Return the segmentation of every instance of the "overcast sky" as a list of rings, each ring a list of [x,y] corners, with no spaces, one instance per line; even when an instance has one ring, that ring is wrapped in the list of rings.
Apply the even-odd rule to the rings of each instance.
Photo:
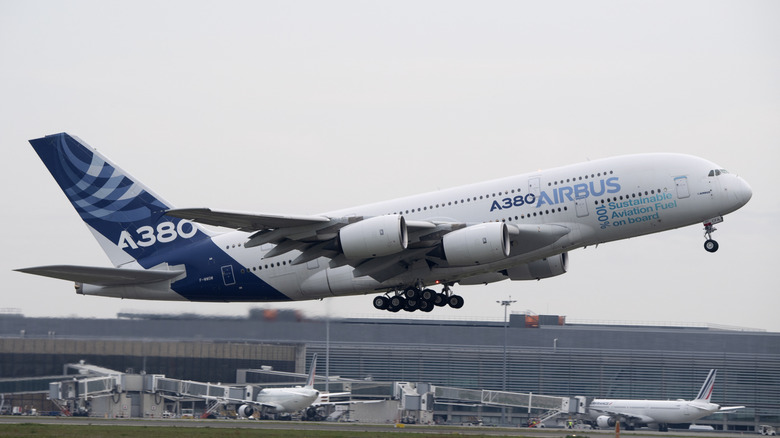
[[[510,310],[565,315],[571,320],[708,323],[780,331],[777,261],[780,171],[780,3],[775,1],[391,1],[313,2],[225,1],[0,1],[0,143],[7,155],[0,161],[3,195],[0,265],[2,308],[16,309],[29,316],[112,317],[123,311],[244,315],[253,307],[296,308],[310,315],[392,317],[503,318],[503,309],[496,300],[516,299]],[[205,207],[273,213],[311,214],[619,154],[646,152],[679,152],[702,156],[747,179],[754,191],[753,200],[718,226],[719,253],[706,253],[701,225],[570,252],[570,273],[538,282],[509,282],[455,288],[467,302],[463,309],[438,308],[431,314],[374,311],[370,295],[281,305],[153,302],[77,296],[68,282],[11,272],[15,268],[52,264],[111,265],[30,146],[28,139],[64,131],[77,135],[178,207]]]

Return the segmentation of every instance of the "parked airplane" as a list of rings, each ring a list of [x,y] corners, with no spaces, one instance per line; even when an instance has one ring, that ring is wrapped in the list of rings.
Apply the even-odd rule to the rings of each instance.
[[[658,427],[659,431],[668,431],[668,424],[689,423],[718,412],[725,412],[744,408],[744,406],[722,407],[717,404],[710,402],[717,370],[711,369],[708,375],[695,399],[690,401],[680,400],[668,400],[664,401],[652,400],[594,399],[589,406],[590,414],[600,428],[611,428],[615,427],[617,420],[626,425],[629,430],[642,425],[647,425],[651,427]]]
[[[747,182],[705,159],[679,154],[648,154],[614,157],[316,215],[280,215],[216,211],[206,208],[173,209],[171,205],[78,138],[62,133],[29,141],[111,260],[115,268],[63,265],[26,268],[18,271],[76,282],[77,294],[149,300],[178,300],[235,302],[305,300],[380,292],[372,301],[377,309],[431,311],[434,306],[463,307],[463,298],[453,293],[452,285],[486,284],[503,280],[537,280],[564,274],[568,268],[568,250],[703,223],[706,251],[715,252],[719,246],[710,236],[724,215],[743,207],[753,195]],[[214,233],[193,222],[236,229],[230,232]],[[441,284],[441,293],[430,288]]]
[[[251,417],[258,408],[261,414],[286,414],[298,412],[307,408],[320,398],[320,392],[314,388],[314,381],[316,366],[317,354],[315,353],[312,358],[310,369],[305,386],[274,388],[266,388],[258,389],[250,384],[245,387],[245,398],[241,400],[226,400],[224,401],[240,404],[236,414],[242,417]]]

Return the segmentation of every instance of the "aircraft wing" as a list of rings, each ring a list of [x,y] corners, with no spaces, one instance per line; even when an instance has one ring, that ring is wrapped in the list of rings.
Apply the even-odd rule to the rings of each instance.
[[[152,283],[172,279],[185,273],[185,270],[144,270],[66,265],[52,265],[18,269],[16,271],[64,280],[101,286],[114,286]]]
[[[167,210],[166,215],[205,224],[231,228],[252,233],[243,246],[249,248],[271,243],[276,246],[263,256],[269,258],[297,250],[302,253],[291,263],[295,265],[305,263],[320,257],[332,258],[332,267],[347,264],[358,267],[368,259],[354,259],[348,260],[343,256],[336,238],[340,229],[368,218],[360,217],[330,217],[319,215],[285,215],[259,214],[224,211],[216,211],[206,208],[187,208]],[[367,260],[373,263],[366,267],[361,275],[382,274],[382,278],[391,278],[401,272],[389,266],[420,259],[429,250],[437,244],[442,234],[458,228],[464,228],[466,224],[437,223],[422,221],[406,221],[406,226],[409,236],[410,245],[406,251],[387,257],[378,257]],[[418,251],[421,246],[426,251]]]
[[[272,409],[277,412],[281,412],[284,411],[284,407],[277,403],[259,402],[255,401],[236,398],[226,397],[220,397],[205,395],[197,396],[206,400],[213,400],[217,401],[221,403],[226,403],[240,405],[250,405],[256,407],[263,408]]]
[[[622,412],[618,410],[600,409],[595,409],[599,412],[605,415],[609,415],[611,417],[620,419],[633,420],[634,422],[647,423],[652,423],[656,421],[651,417],[643,415],[638,415],[631,413]]]
[[[333,397],[346,397],[351,396],[351,392],[332,392],[328,393],[320,392],[317,398],[311,405],[317,406],[321,405],[342,404],[349,403],[349,401],[341,401],[335,402],[330,399]]]
[[[433,264],[447,266],[439,247],[443,237],[448,233],[468,227],[466,223],[439,221],[405,221],[409,245],[403,250],[393,254],[361,259],[347,259],[342,251],[338,237],[341,229],[365,220],[373,220],[379,218],[354,216],[346,217],[330,217],[322,215],[280,215],[217,211],[206,208],[188,208],[167,210],[167,215],[205,224],[231,228],[252,233],[244,244],[247,249],[269,243],[276,246],[263,256],[269,258],[296,250],[302,253],[291,262],[294,266],[322,257],[331,258],[330,268],[347,265],[355,267],[355,276],[369,276],[381,282],[386,281],[404,272],[417,260],[430,259]],[[507,224],[507,230],[512,241],[512,255],[522,254],[547,246],[571,231],[567,226],[551,224],[530,225],[522,224]]]
[[[254,401],[256,402],[251,402],[247,404],[249,404],[257,406],[260,406],[264,408],[272,409],[276,412],[280,413],[285,411],[285,408],[281,405],[277,403],[273,403],[263,402],[263,403]]]
[[[166,215],[190,220],[209,225],[231,228],[244,231],[255,231],[271,229],[308,226],[330,222],[329,218],[322,216],[284,215],[257,214],[237,212],[213,211],[208,208],[188,208],[186,209],[174,209],[166,211]]]

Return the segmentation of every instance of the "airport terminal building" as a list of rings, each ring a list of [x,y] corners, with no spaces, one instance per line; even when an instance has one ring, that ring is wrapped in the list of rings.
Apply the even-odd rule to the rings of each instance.
[[[696,422],[721,429],[751,430],[760,424],[780,425],[780,333],[717,327],[689,326],[648,326],[571,323],[558,316],[512,314],[507,324],[499,321],[470,321],[403,319],[355,319],[325,320],[304,318],[292,312],[252,310],[248,317],[236,318],[121,314],[115,319],[28,318],[17,314],[0,314],[0,390],[6,404],[36,400],[29,394],[42,393],[40,385],[62,374],[64,364],[82,361],[104,367],[206,382],[236,382],[243,380],[264,384],[262,375],[237,377],[239,370],[264,366],[283,371],[303,373],[313,354],[318,352],[318,374],[370,382],[423,382],[447,387],[527,393],[563,397],[658,399],[693,399],[710,369],[718,369],[712,401],[723,406],[743,405],[747,407],[729,415],[717,414]],[[437,421],[462,422],[478,417],[486,424],[501,422],[501,410],[484,404],[436,404]],[[518,424],[532,415],[522,409],[511,409],[508,422]]]

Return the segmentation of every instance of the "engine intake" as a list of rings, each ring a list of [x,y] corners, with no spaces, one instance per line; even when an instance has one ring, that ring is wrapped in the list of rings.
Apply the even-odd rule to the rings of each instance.
[[[397,215],[387,215],[369,218],[346,226],[339,231],[339,243],[342,251],[347,259],[359,259],[379,257],[394,254],[402,251],[407,248],[408,240],[407,227],[403,216]]]
[[[237,412],[240,417],[244,417],[247,418],[251,417],[254,413],[254,409],[251,405],[245,404],[239,407]]]
[[[615,419],[611,417],[606,415],[602,415],[602,416],[597,417],[596,422],[598,427],[601,428],[611,428],[615,427],[616,423]]]
[[[443,237],[442,242],[444,257],[451,266],[468,266],[499,261],[508,257],[510,252],[510,241],[509,234],[506,224],[502,222],[491,222],[471,226],[448,233]]]

